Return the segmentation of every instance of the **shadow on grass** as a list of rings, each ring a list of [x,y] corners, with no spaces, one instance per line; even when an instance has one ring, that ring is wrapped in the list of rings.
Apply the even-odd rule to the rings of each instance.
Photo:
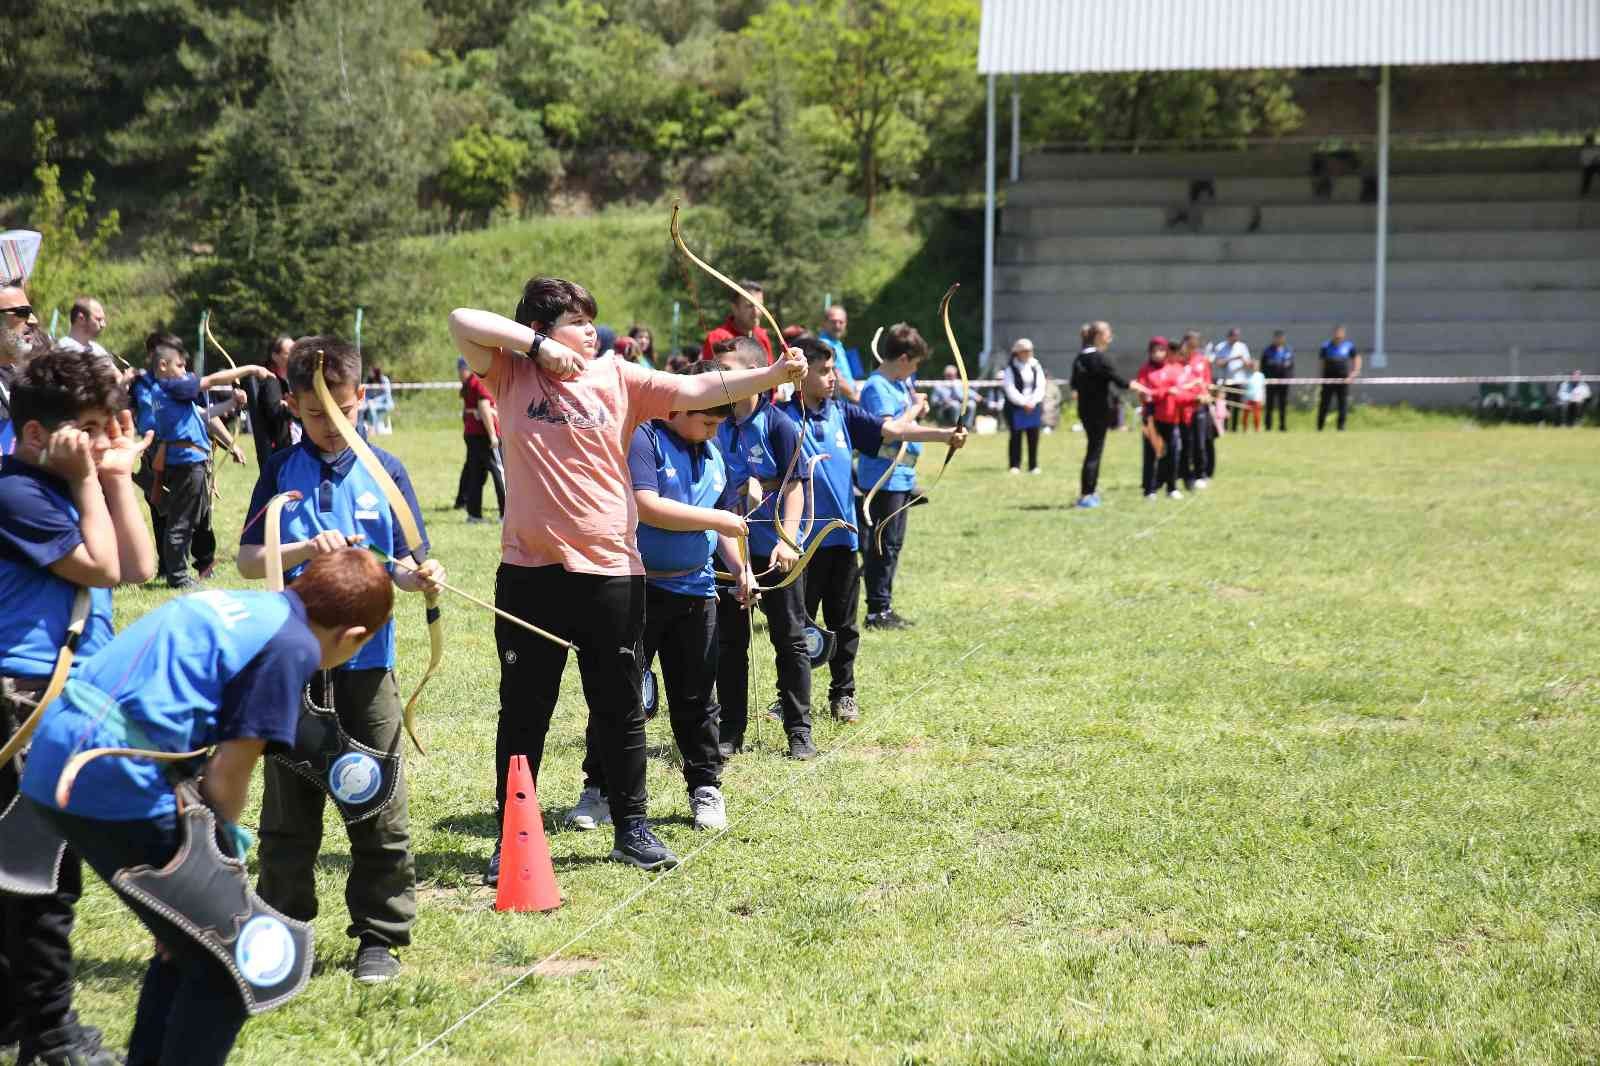
[[[488,811],[475,814],[457,814],[440,819],[433,824],[433,828],[437,830],[487,838],[498,838],[499,828],[495,815]]]

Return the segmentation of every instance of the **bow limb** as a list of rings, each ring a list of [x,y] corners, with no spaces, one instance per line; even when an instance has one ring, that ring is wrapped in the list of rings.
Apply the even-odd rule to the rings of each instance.
[[[86,750],[73,756],[64,766],[57,781],[54,796],[57,806],[63,809],[67,807],[76,779],[87,764],[95,759],[108,756],[148,759],[157,762],[178,762],[210,755],[215,749],[211,747],[176,753],[133,748],[106,747]]]
[[[879,339],[884,331],[884,327],[879,326],[874,333],[870,343],[870,349],[876,363],[881,365],[884,361],[879,353],[878,345]]]
[[[431,579],[438,588],[450,592],[512,624],[574,652],[579,650],[576,645],[456,587],[435,579]],[[394,564],[402,569],[415,572],[418,568],[411,560],[396,557],[373,544],[362,545],[384,560]]]
[[[895,469],[902,461],[907,451],[909,442],[902,440],[893,459],[883,473],[871,487],[866,495],[863,504],[863,517],[864,525],[870,530],[873,526],[871,507],[873,500],[892,475]]]
[[[682,237],[679,221],[680,204],[674,201],[669,227],[674,242],[679,251],[695,265],[755,307],[772,329],[772,342],[780,345],[784,343],[782,328],[763,304],[734,280],[716,269],[689,249]],[[780,481],[777,494],[780,501],[789,481],[793,478],[798,465],[801,449],[797,446],[789,465]],[[796,383],[795,394],[801,410],[801,426],[804,427],[806,410],[802,383]],[[799,545],[783,528],[781,522],[777,526],[778,536],[793,549],[800,550]]]
[[[211,329],[211,313],[208,308],[202,319],[203,331],[208,341],[214,346],[227,362],[232,369],[237,369],[238,365],[225,348],[217,339]]]
[[[89,588],[79,586],[76,591],[65,637],[49,679],[33,710],[0,749],[0,767],[6,766],[27,744],[47,708],[61,693],[68,679],[73,661],[90,613],[91,599]]]
[[[826,537],[837,529],[852,528],[849,522],[837,518],[831,520],[823,526],[810,546],[801,556],[793,567],[776,584],[769,586],[757,586],[756,591],[762,593],[780,590],[791,584],[800,577],[817,553]]]
[[[285,585],[281,540],[281,513],[288,502],[303,498],[298,490],[274,495],[269,501],[264,511],[263,544],[267,588],[271,591],[284,591]]]
[[[313,380],[316,395],[326,414],[346,444],[381,489],[406,539],[409,550],[418,565],[425,561],[421,548],[423,538],[417,519],[403,493],[367,443],[340,409],[329,390],[323,370],[323,353],[318,352]],[[426,753],[416,736],[414,714],[417,701],[429,681],[441,665],[444,653],[442,621],[437,592],[425,592],[425,617],[430,639],[430,660],[424,673],[403,711],[405,729],[420,753]]]

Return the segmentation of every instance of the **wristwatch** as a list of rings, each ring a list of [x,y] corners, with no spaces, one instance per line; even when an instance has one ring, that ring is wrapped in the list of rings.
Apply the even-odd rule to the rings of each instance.
[[[536,360],[539,349],[543,343],[549,339],[547,336],[534,330],[533,335],[533,339],[527,351],[528,358]]]

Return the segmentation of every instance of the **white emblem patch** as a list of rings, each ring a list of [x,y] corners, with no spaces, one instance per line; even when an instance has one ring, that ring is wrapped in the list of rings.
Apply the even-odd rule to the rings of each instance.
[[[379,498],[369,491],[358,496],[355,502],[359,508],[370,511],[376,508],[379,502]]]
[[[504,654],[504,660],[507,665],[515,665],[518,660],[517,654],[515,650],[507,650]]]
[[[289,930],[282,921],[270,915],[259,915],[246,923],[235,945],[235,960],[244,979],[251,985],[258,988],[268,988],[278,985],[289,975],[296,962],[296,948]]]
[[[372,799],[378,792],[382,784],[381,768],[374,758],[362,752],[348,752],[335,761],[329,773],[329,788],[333,796],[343,802],[351,804],[360,804]]]
[[[824,647],[823,635],[814,627],[808,625],[803,631],[806,647],[806,651],[808,658],[814,659],[820,655]]]

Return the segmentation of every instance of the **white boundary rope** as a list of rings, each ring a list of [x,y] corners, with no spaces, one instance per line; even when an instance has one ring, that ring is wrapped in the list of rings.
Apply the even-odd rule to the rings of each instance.
[[[1570,374],[1545,375],[1420,376],[1402,377],[1372,377],[1363,375],[1352,378],[1328,378],[1316,377],[1267,379],[1268,386],[1337,384],[1360,385],[1441,385],[1508,384],[1528,382],[1556,384],[1573,380]],[[459,382],[443,381],[431,382],[395,382],[390,384],[390,389],[405,391],[456,390],[461,387]],[[913,383],[917,389],[930,389],[936,386],[951,383],[940,379],[918,379]],[[984,388],[999,387],[1002,383],[1000,379],[974,379],[969,382],[972,387]],[[1587,382],[1600,382],[1600,374],[1584,374],[1578,379]],[[1067,378],[1050,378],[1049,382],[1065,387],[1071,383]]]
[[[513,991],[592,932],[608,924],[639,899],[684,871],[694,859],[715,846],[736,828],[750,823],[778,799],[788,794],[808,775],[814,774],[824,761],[849,748],[854,742],[894,719],[909,702],[1023,620],[1020,615],[1003,625],[955,659],[947,663],[883,712],[870,718],[868,725],[852,729],[837,744],[820,753],[814,761],[798,765],[779,786],[740,816],[683,855],[677,867],[649,879],[598,916],[556,948],[426,1042],[399,1061],[401,1066],[406,1066],[443,1042],[477,1016]],[[1198,495],[1191,493],[1182,504],[1166,500],[1167,514],[1147,527],[1128,536],[1129,542],[1144,539],[1193,508]]]

